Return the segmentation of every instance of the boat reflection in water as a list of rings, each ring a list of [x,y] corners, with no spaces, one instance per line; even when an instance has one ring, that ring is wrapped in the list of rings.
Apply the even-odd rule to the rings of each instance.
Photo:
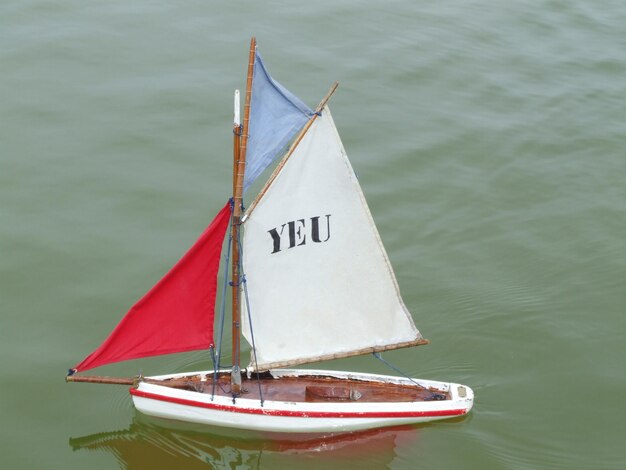
[[[87,450],[109,451],[115,456],[122,468],[133,469],[186,468],[261,468],[286,468],[295,463],[292,459],[296,456],[299,469],[316,468],[325,463],[339,465],[344,468],[384,468],[396,458],[398,450],[412,446],[418,441],[420,430],[412,426],[376,429],[359,432],[330,435],[274,434],[231,431],[230,435],[224,433],[224,429],[199,426],[195,428],[187,423],[177,429],[177,423],[143,416],[137,413],[128,429],[94,434],[76,438],[70,438],[69,443],[73,450]]]

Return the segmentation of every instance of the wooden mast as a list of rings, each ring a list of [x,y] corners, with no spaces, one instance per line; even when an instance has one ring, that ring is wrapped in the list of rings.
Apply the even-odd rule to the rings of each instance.
[[[243,192],[246,156],[249,133],[250,104],[251,100],[253,75],[255,61],[256,39],[252,36],[250,44],[243,123],[235,133],[234,148],[233,200],[234,204],[232,222],[232,317],[232,357],[233,369],[231,379],[231,389],[234,394],[239,394],[241,390],[240,379],[240,344],[241,308],[239,294],[240,275],[239,268],[240,261],[239,240],[243,198]]]
[[[241,129],[240,106],[240,93],[238,89],[236,89],[234,95],[234,108],[233,131],[233,196],[235,191],[236,183],[237,165],[239,160],[241,139]]]

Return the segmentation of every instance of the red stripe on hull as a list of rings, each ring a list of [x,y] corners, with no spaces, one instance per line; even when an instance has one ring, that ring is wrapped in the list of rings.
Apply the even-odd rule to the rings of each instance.
[[[467,410],[462,409],[419,411],[377,412],[332,412],[310,411],[297,411],[266,409],[246,408],[202,402],[174,397],[166,396],[142,391],[135,389],[130,389],[130,393],[135,396],[178,404],[221,411],[250,414],[287,417],[324,418],[393,418],[426,417],[457,416],[466,414]]]

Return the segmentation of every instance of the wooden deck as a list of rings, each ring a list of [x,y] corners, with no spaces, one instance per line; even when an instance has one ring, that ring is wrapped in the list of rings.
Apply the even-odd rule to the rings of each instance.
[[[242,377],[242,393],[237,397],[253,399],[260,399],[259,384],[264,400],[296,402],[406,402],[444,400],[450,400],[449,393],[438,390],[431,390],[410,385],[403,385],[360,380],[340,379],[331,377],[317,376],[282,377],[278,378],[263,376],[260,381],[255,378],[249,379]],[[214,393],[219,396],[231,396],[230,383],[230,375],[220,375],[215,385],[210,376],[204,380],[198,375],[190,377],[173,379],[161,381],[150,381],[151,383],[209,394]]]

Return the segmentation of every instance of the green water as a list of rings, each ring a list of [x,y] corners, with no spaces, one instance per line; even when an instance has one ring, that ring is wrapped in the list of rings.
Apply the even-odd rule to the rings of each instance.
[[[163,2],[107,2],[3,0],[0,9],[0,468],[258,468],[617,469],[626,466],[625,356],[626,259],[626,157],[625,153],[626,65],[626,3],[618,1],[471,1]],[[388,353],[384,357],[415,376],[466,383],[477,392],[475,408],[468,418],[420,427],[303,443],[286,442],[148,420],[135,413],[125,387],[64,384],[64,372],[98,346],[125,311],[175,262],[224,203],[230,192],[232,90],[244,86],[249,37],[254,34],[272,74],[313,107],[336,79],[342,83],[330,106],[396,271],[405,302],[431,346]],[[200,352],[108,366],[98,372],[114,375],[153,374],[211,367],[206,353]],[[333,362],[327,367],[389,373],[370,357]]]

